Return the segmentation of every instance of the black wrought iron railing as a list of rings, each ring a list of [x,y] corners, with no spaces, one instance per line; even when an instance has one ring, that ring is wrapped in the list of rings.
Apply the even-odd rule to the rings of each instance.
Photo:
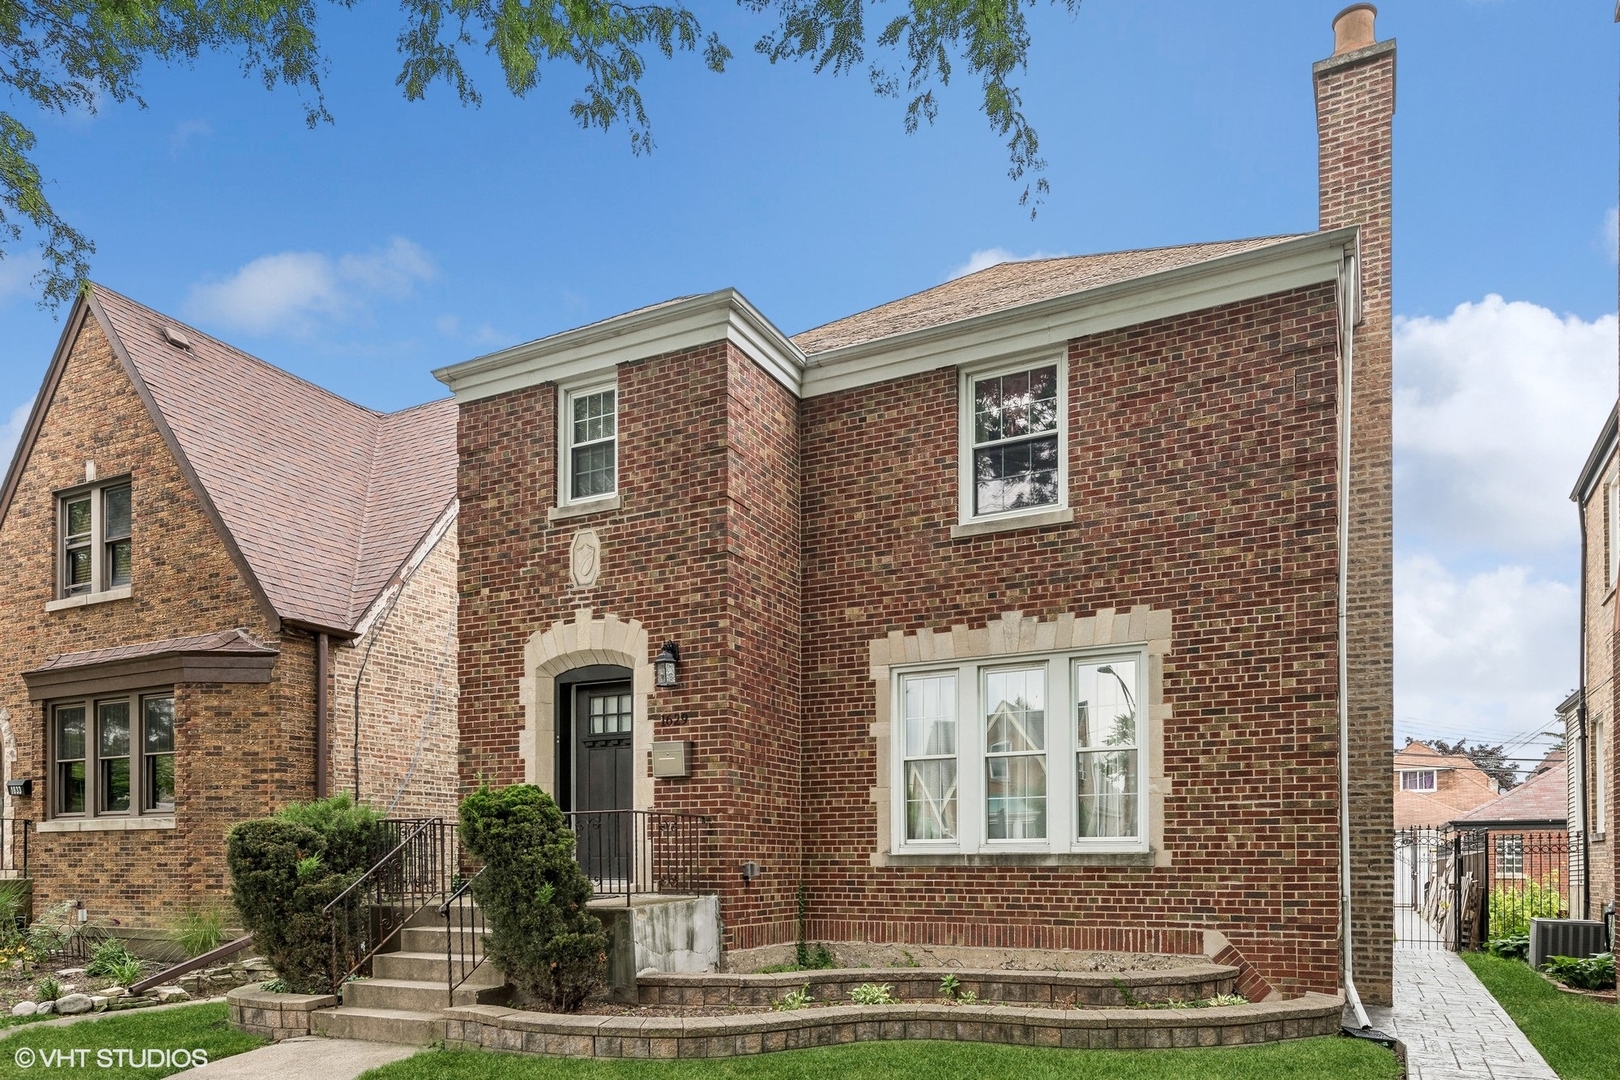
[[[486,960],[484,945],[485,925],[482,912],[472,897],[472,884],[483,871],[480,869],[459,883],[439,909],[446,931],[445,942],[447,969],[447,1003],[453,1006],[456,992]]]
[[[624,896],[627,906],[635,894],[686,894],[699,892],[701,885],[699,872],[701,841],[708,819],[700,816],[656,811],[613,810],[572,812],[564,815],[577,840],[576,857],[598,896]]]
[[[387,835],[398,840],[379,857],[364,874],[322,910],[331,925],[333,992],[337,993],[348,979],[366,970],[373,956],[387,946],[418,913],[444,896],[450,879],[446,847],[448,830],[440,818],[411,821],[390,821]]]

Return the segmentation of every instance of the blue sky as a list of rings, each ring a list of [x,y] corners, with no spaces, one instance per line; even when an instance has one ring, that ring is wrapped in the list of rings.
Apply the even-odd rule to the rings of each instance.
[[[767,25],[735,5],[699,9],[738,54],[727,75],[710,75],[693,56],[653,62],[644,86],[658,149],[633,158],[625,130],[581,132],[567,116],[579,73],[556,67],[524,101],[507,96],[492,64],[478,59],[485,106],[466,110],[440,87],[423,103],[406,103],[395,86],[397,9],[375,4],[323,14],[332,124],[306,129],[298,96],[244,79],[228,56],[145,74],[146,110],[111,104],[95,116],[30,116],[56,208],[98,242],[94,278],[374,408],[393,409],[442,395],[429,369],[671,296],[734,285],[790,333],[940,282],[984,253],[1076,253],[1313,229],[1317,217],[1310,63],[1331,51],[1330,19],[1343,3],[1084,0],[1077,14],[1040,9],[1023,97],[1041,138],[1053,191],[1034,222],[1018,207],[1003,148],[978,114],[971,78],[948,90],[936,125],[906,137],[900,102],[874,98],[864,78],[817,77],[804,65],[769,66],[747,47]],[[1380,7],[1379,36],[1399,39],[1395,233],[1398,330],[1398,725],[1413,733],[1509,735],[1535,730],[1575,678],[1573,477],[1615,391],[1616,28],[1609,0],[1391,0]],[[0,454],[35,392],[61,326],[32,305],[24,249],[0,264]]]

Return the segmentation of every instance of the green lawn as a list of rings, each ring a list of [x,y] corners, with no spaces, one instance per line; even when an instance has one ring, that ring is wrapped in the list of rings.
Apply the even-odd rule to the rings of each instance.
[[[1504,959],[1481,953],[1467,953],[1462,957],[1563,1080],[1613,1080],[1620,1068],[1620,1008],[1558,991],[1521,961]]]
[[[180,1058],[181,1068],[168,1067],[146,1068],[119,1067],[118,1051],[146,1052],[184,1050],[205,1052],[210,1061],[263,1046],[266,1040],[234,1031],[229,1025],[227,1007],[222,1002],[161,1010],[134,1010],[109,1018],[83,1021],[57,1027],[45,1026],[25,1027],[0,1040],[0,1078],[93,1076],[115,1078],[157,1078],[184,1071],[185,1057]],[[73,1058],[62,1057],[67,1051],[85,1051]],[[112,1067],[102,1067],[103,1059]]]
[[[1377,1044],[1340,1037],[1325,1037],[1263,1046],[1180,1050],[1076,1051],[943,1042],[880,1042],[725,1059],[666,1062],[549,1059],[473,1051],[430,1051],[363,1074],[362,1080],[822,1080],[831,1076],[844,1080],[978,1080],[984,1076],[1025,1080],[1341,1080],[1393,1080],[1400,1073],[1393,1054]]]

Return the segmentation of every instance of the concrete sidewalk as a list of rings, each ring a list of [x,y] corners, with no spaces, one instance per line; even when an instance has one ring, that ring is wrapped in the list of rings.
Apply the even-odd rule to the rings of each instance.
[[[180,1076],[211,1080],[353,1080],[366,1071],[410,1056],[420,1051],[422,1047],[310,1036],[286,1040],[186,1071]]]
[[[1409,1080],[1558,1080],[1557,1075],[1458,955],[1440,948],[1418,949],[1396,947],[1394,951],[1394,981],[1395,1003],[1393,1010],[1374,1010],[1370,1016],[1375,1026],[1407,1045]]]

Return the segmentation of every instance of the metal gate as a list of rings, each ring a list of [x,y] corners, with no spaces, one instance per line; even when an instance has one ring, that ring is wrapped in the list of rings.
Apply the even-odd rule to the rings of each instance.
[[[1395,831],[1394,884],[1396,945],[1404,948],[1466,950],[1482,947],[1489,939],[1525,935],[1533,917],[1560,918],[1570,915],[1570,887],[1567,837],[1562,832],[1526,832],[1479,828],[1411,827]]]

